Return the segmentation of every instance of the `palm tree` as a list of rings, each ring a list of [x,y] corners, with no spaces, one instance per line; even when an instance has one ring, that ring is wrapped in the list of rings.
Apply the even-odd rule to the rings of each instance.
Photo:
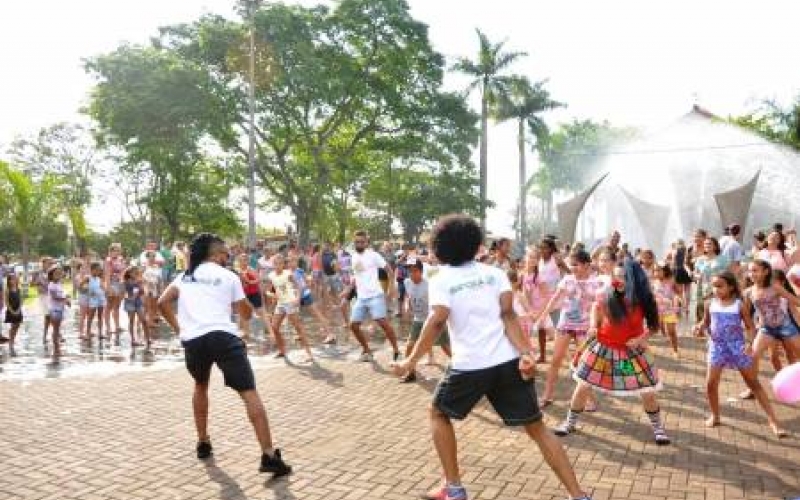
[[[479,87],[481,94],[481,127],[480,150],[480,210],[481,226],[485,232],[487,195],[487,134],[489,111],[490,106],[496,102],[499,95],[503,93],[507,78],[501,74],[515,61],[527,53],[521,52],[502,52],[505,42],[494,44],[480,30],[476,29],[480,44],[479,52],[475,61],[465,58],[460,58],[454,65],[452,69],[470,76],[474,78],[467,88],[467,94]]]
[[[8,219],[21,238],[23,271],[23,284],[28,282],[28,268],[31,232],[51,213],[51,205],[55,203],[55,185],[51,177],[45,176],[39,181],[34,181],[23,172],[12,168],[0,160],[0,212],[5,213]]]
[[[524,249],[527,242],[526,202],[527,186],[528,182],[526,168],[526,125],[537,140],[544,137],[548,134],[548,127],[539,114],[564,105],[551,99],[549,93],[544,87],[545,81],[540,81],[532,84],[526,76],[513,76],[508,79],[506,86],[506,92],[500,95],[494,114],[495,118],[500,122],[513,119],[517,121],[518,129],[519,173],[519,206],[518,210],[519,238]]]

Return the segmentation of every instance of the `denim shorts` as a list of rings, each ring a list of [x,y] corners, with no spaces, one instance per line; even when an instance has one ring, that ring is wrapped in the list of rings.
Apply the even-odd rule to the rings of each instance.
[[[783,324],[777,327],[763,326],[760,329],[761,332],[775,340],[785,340],[800,335],[800,332],[792,320],[787,316]]]
[[[507,426],[515,426],[524,425],[540,421],[542,417],[533,380],[524,380],[518,368],[519,359],[514,359],[496,366],[475,370],[456,370],[449,368],[435,390],[433,404],[438,410],[453,419],[460,420],[464,419],[481,399],[485,396]]]
[[[351,322],[356,323],[361,323],[366,319],[367,315],[374,320],[385,319],[387,315],[385,296],[383,294],[370,298],[366,298],[357,297],[355,303],[352,308],[351,317]]]

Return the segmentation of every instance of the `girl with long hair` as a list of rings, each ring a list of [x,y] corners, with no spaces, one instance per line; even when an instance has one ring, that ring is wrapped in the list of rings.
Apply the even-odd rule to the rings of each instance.
[[[575,355],[573,377],[577,382],[567,417],[553,432],[563,437],[575,431],[577,422],[585,407],[587,397],[592,393],[592,389],[609,394],[623,396],[640,396],[646,413],[653,428],[655,442],[659,445],[671,444],[663,425],[659,404],[655,394],[662,386],[648,349],[647,340],[650,333],[659,331],[659,320],[657,306],[646,274],[642,267],[632,259],[628,258],[618,264],[613,273],[611,286],[606,290],[604,299],[595,303],[592,308],[590,337]]]

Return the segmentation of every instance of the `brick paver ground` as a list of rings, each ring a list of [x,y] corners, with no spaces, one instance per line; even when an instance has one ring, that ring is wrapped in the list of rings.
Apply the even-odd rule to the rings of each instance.
[[[438,481],[439,470],[429,436],[425,412],[441,367],[422,367],[428,381],[404,386],[386,372],[389,360],[385,349],[374,364],[353,362],[354,352],[345,345],[320,351],[318,366],[284,364],[263,356],[253,356],[257,379],[279,445],[296,471],[290,478],[271,482],[257,472],[258,448],[237,394],[223,387],[218,372],[212,378],[210,431],[215,448],[215,460],[203,464],[194,457],[195,437],[190,407],[191,379],[177,361],[151,364],[119,355],[99,370],[81,371],[77,354],[60,366],[45,365],[44,376],[19,377],[25,373],[4,357],[0,367],[0,500],[67,499],[268,499],[306,500],[411,499]],[[780,441],[769,434],[763,415],[753,401],[723,403],[723,427],[708,430],[701,425],[705,413],[703,343],[683,337],[684,355],[679,362],[668,356],[657,356],[666,386],[660,397],[674,446],[660,448],[651,443],[651,431],[638,401],[601,397],[601,411],[583,418],[580,432],[563,440],[582,482],[598,499],[660,500],[775,499],[800,498],[800,409],[778,404],[778,413],[794,436]],[[562,499],[566,496],[534,445],[521,433],[504,427],[484,403],[468,420],[457,425],[464,480],[474,499]],[[550,425],[563,417],[572,383],[565,380],[559,387],[559,403],[545,411]],[[721,393],[723,402],[743,388],[737,374],[726,373]],[[662,338],[654,342],[657,352],[665,352]]]

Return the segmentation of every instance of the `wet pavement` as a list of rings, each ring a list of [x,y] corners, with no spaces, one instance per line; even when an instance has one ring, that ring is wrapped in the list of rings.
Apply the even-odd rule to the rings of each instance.
[[[433,390],[443,371],[441,356],[437,365],[420,367],[420,383],[400,384],[389,372],[390,351],[376,334],[376,362],[355,362],[359,350],[340,329],[339,345],[315,347],[317,364],[295,363],[302,354],[290,333],[292,351],[287,361],[274,359],[271,342],[255,341],[248,344],[260,394],[265,401],[274,435],[296,472],[287,479],[272,482],[256,471],[259,451],[238,395],[223,386],[219,372],[212,374],[210,430],[216,458],[200,463],[194,456],[195,436],[191,413],[191,379],[183,368],[180,346],[164,331],[151,358],[123,343],[120,347],[81,346],[67,325],[66,357],[54,365],[43,351],[35,313],[14,359],[3,349],[0,380],[0,500],[43,500],[48,499],[303,500],[412,499],[439,481],[440,470],[430,439],[427,412]],[[674,360],[662,336],[652,342],[665,389],[658,395],[673,446],[657,447],[639,401],[601,396],[599,412],[582,417],[578,433],[562,440],[580,480],[600,500],[772,500],[800,498],[800,408],[777,403],[777,412],[792,437],[777,440],[768,432],[763,414],[755,403],[734,398],[744,386],[737,373],[725,372],[721,388],[723,426],[711,429],[702,426],[707,409],[704,392],[705,341],[681,337],[682,358]],[[483,401],[466,421],[455,423],[464,482],[475,500],[563,500],[566,495],[536,447],[519,430],[503,427],[489,405]],[[554,405],[543,411],[549,426],[563,420],[573,385],[564,369]],[[773,372],[765,362],[761,380],[766,383]],[[309,332],[317,343],[322,335],[309,322]]]

